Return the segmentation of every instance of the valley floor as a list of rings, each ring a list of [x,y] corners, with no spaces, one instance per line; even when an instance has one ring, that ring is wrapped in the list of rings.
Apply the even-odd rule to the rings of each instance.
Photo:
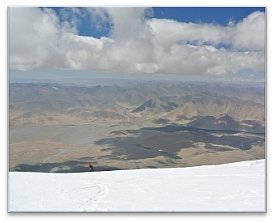
[[[9,212],[16,212],[129,212],[217,212],[262,212],[266,211],[265,171],[265,160],[258,160],[254,161],[246,161],[228,164],[182,168],[152,169],[127,170],[87,173],[71,173],[67,174],[53,173],[43,173],[9,172]]]

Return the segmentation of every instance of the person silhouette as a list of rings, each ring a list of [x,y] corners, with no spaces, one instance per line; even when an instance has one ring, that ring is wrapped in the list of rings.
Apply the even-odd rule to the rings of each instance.
[[[94,169],[92,164],[90,162],[89,165],[90,172],[94,172]]]

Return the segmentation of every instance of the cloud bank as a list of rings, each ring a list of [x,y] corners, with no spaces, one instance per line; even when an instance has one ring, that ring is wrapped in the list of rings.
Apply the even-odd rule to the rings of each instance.
[[[255,73],[264,72],[265,22],[265,14],[261,12],[254,12],[238,23],[229,22],[226,26],[204,23],[189,23],[172,20],[152,18],[153,9],[141,8],[88,8],[82,9],[68,8],[61,19],[53,9],[27,8],[9,8],[9,38],[10,68],[18,70],[28,70],[46,68],[55,68],[94,71],[101,71],[125,73],[156,73],[192,75],[229,76],[237,75],[244,70],[249,70]],[[79,17],[84,16],[99,28],[107,23],[110,28],[109,35],[98,38],[90,36],[80,36],[78,33]]]

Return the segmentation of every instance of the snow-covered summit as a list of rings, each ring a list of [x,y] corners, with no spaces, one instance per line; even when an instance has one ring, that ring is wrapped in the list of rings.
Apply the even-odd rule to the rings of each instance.
[[[17,211],[26,212],[30,211],[51,212],[80,212],[84,211],[93,212],[102,212],[106,211],[117,212],[133,211],[144,212],[172,211],[181,212],[194,212],[207,211],[211,212],[218,211],[225,212],[232,211],[236,212],[251,211],[261,212],[265,211],[265,160],[258,160],[256,161],[246,161],[228,164],[182,168],[125,170],[106,172],[82,173],[61,174],[59,173],[33,173],[9,172],[9,211]]]

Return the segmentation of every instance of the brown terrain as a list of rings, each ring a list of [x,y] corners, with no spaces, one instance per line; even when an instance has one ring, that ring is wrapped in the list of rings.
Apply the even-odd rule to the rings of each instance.
[[[10,84],[9,120],[10,124],[9,139],[9,163],[11,171],[58,172],[80,172],[89,171],[88,162],[92,163],[96,171],[121,169],[181,167],[212,164],[218,164],[246,160],[261,159],[265,157],[265,112],[264,87],[260,84],[247,85],[216,83],[155,83],[103,86],[78,86],[49,83],[14,83]]]

